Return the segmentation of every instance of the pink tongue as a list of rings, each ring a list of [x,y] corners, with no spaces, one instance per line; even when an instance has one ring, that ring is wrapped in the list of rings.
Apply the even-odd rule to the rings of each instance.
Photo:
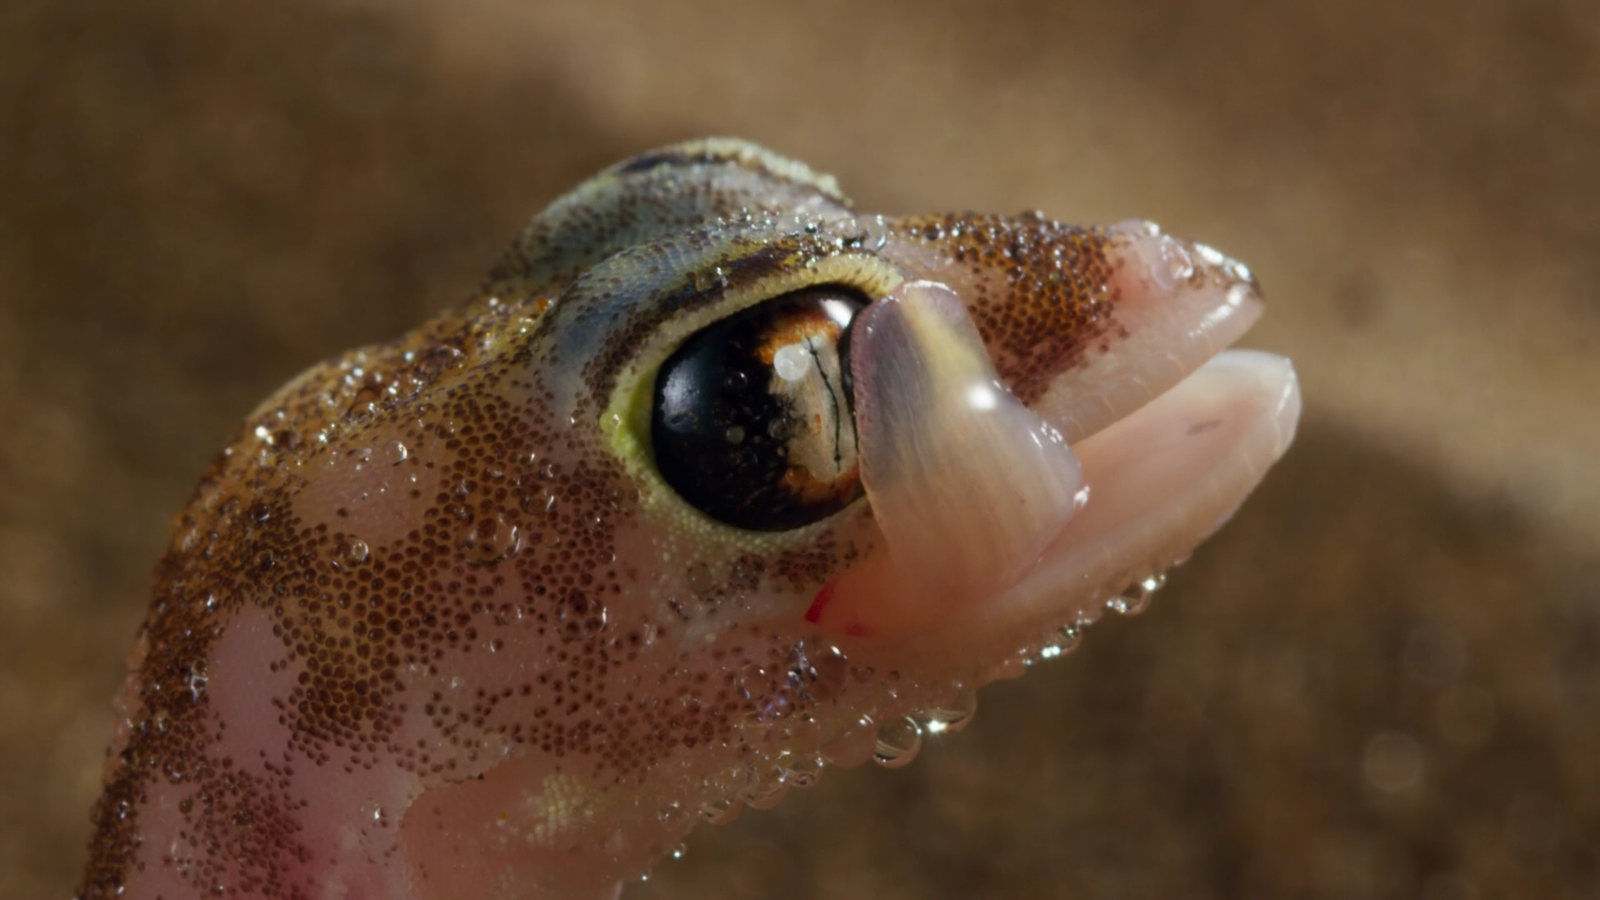
[[[853,324],[850,349],[862,479],[877,523],[885,535],[895,580],[915,594],[945,608],[1011,583],[1034,562],[1084,502],[1080,464],[1059,433],[1016,399],[996,377],[981,339],[958,296],[943,284],[908,281],[860,313]]]

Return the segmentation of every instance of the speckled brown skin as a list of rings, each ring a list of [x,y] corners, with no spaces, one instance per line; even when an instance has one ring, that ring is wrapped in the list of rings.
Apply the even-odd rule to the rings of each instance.
[[[834,278],[873,294],[908,274],[957,283],[1003,377],[1026,402],[1115,331],[1117,298],[1103,234],[1029,216],[857,217],[831,180],[742,143],[711,141],[658,150],[605,172],[540,215],[492,272],[480,295],[401,338],[313,366],[260,406],[202,478],[155,572],[151,605],[123,688],[81,897],[208,895],[283,897],[429,895],[441,872],[419,848],[443,836],[476,785],[533,765],[536,780],[572,776],[602,815],[552,817],[531,853],[533,871],[563,853],[639,872],[689,827],[699,807],[759,792],[784,765],[842,737],[863,716],[892,716],[961,682],[898,664],[895,648],[824,643],[800,615],[829,577],[871,549],[874,536],[864,503],[793,534],[753,537],[697,522],[650,479],[648,461],[619,453],[606,417],[682,330],[790,287]],[[577,895],[595,886],[562,874],[529,890]],[[375,808],[362,801],[363,778],[396,786]],[[358,849],[338,849],[333,834],[357,835]]]

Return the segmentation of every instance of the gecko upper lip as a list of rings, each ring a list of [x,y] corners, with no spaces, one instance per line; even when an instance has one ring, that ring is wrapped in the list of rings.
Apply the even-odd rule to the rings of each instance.
[[[1121,331],[1102,351],[1056,377],[1031,407],[1058,428],[1072,444],[1106,427],[1161,394],[1240,338],[1263,313],[1262,289],[1248,268],[1207,246],[1165,235],[1154,223],[1132,220],[1108,228],[1107,254],[1116,269],[1110,287],[1118,299],[1112,313]]]

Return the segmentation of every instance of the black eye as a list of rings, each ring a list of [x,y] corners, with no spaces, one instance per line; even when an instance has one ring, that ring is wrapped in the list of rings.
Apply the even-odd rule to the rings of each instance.
[[[657,467],[667,483],[689,503],[721,522],[752,530],[777,531],[799,527],[837,512],[861,495],[854,424],[847,384],[849,323],[867,301],[857,293],[834,285],[788,293],[731,316],[692,335],[663,365],[656,379],[652,417],[652,441]]]

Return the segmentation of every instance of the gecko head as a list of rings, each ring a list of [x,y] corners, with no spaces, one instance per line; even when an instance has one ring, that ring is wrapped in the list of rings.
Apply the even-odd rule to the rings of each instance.
[[[883,216],[855,212],[830,178],[747,145],[709,143],[662,150],[616,168],[565,201],[584,214],[565,219],[560,202],[503,265],[507,293],[516,294],[518,272],[553,272],[557,260],[574,274],[530,343],[539,386],[561,418],[598,423],[598,448],[635,504],[611,536],[614,554],[637,564],[612,606],[658,623],[681,659],[696,659],[760,710],[794,710],[827,695],[829,710],[804,714],[828,743],[840,723],[895,720],[1016,670],[1027,654],[1071,640],[1106,609],[1125,609],[1228,518],[1291,442],[1299,411],[1298,385],[1287,359],[1229,348],[1262,313],[1262,289],[1244,264],[1140,220],[1101,228],[1069,226],[1040,214]],[[825,690],[805,688],[817,649],[852,674]],[[866,674],[887,672],[901,682],[892,688]]]
[[[705,140],[652,152],[605,171],[541,213],[491,274],[479,298],[399,338],[311,368],[262,404],[213,466],[177,523],[119,707],[85,896],[169,896],[219,890],[280,896],[606,896],[667,852],[707,809],[719,815],[815,779],[820,761],[910,760],[922,722],[961,722],[978,685],[1016,670],[1018,659],[1091,621],[1120,590],[1181,560],[1232,512],[1290,441],[1299,407],[1292,368],[1276,356],[1224,351],[1260,313],[1260,291],[1244,266],[1143,223],[1080,229],[1034,215],[872,216],[855,211],[830,178],[741,141]]]

